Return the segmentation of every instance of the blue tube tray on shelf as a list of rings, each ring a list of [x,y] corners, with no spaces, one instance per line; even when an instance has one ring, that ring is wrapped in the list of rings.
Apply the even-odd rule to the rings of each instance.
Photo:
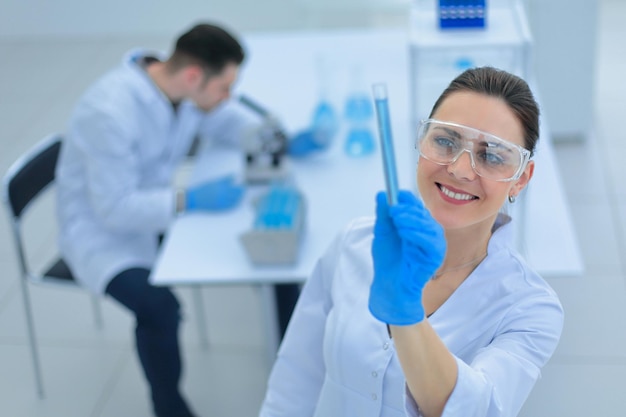
[[[462,28],[485,28],[486,24],[485,19],[487,12],[487,4],[486,0],[439,0],[438,12],[439,16],[439,24],[441,29]]]

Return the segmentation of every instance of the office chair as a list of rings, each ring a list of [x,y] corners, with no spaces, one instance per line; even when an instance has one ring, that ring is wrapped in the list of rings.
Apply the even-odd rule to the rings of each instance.
[[[54,182],[56,165],[61,145],[61,136],[57,134],[52,134],[41,141],[19,158],[9,169],[4,177],[3,188],[3,197],[11,223],[21,277],[20,281],[28,333],[28,337],[32,358],[37,392],[40,398],[44,397],[43,381],[31,303],[27,284],[45,284],[60,286],[80,288],[63,259],[57,258],[51,262],[51,266],[42,273],[34,272],[29,263],[27,252],[26,237],[24,231],[23,216],[45,193]],[[102,328],[102,321],[99,300],[96,295],[91,295],[95,317],[96,327]]]

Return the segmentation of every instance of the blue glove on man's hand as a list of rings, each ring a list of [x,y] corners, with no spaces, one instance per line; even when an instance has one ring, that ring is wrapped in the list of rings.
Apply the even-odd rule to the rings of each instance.
[[[374,317],[385,323],[395,325],[408,325],[421,322],[425,316],[422,300],[422,290],[440,266],[445,256],[446,244],[443,228],[434,220],[421,201],[410,192],[401,190],[398,196],[398,205],[388,206],[386,193],[380,192],[376,195],[377,202],[372,251],[374,270],[374,278],[370,289],[369,308]]]
[[[234,177],[231,175],[191,187],[186,190],[185,201],[185,209],[188,211],[222,211],[230,209],[234,207],[241,201],[244,191],[242,186],[235,183]]]
[[[339,122],[338,117],[331,103],[325,100],[321,100],[316,107],[313,113],[311,127],[295,134],[288,143],[288,154],[293,157],[304,157],[314,152],[327,149],[333,140],[337,133],[339,128]]]
[[[289,155],[297,158],[306,156],[313,152],[326,148],[317,141],[316,132],[312,129],[308,129],[297,133],[289,140],[288,147],[288,153]]]

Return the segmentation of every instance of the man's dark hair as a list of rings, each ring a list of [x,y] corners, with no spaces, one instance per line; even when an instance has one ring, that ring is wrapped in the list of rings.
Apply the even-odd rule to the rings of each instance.
[[[174,52],[169,60],[169,67],[173,72],[185,66],[192,65],[200,65],[208,76],[220,73],[226,65],[231,63],[239,65],[243,62],[245,55],[242,47],[235,37],[222,28],[217,26],[205,23],[196,25],[177,39]]]

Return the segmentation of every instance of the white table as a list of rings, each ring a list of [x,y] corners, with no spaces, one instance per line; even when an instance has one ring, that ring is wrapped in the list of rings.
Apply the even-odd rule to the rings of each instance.
[[[292,179],[305,196],[307,209],[306,226],[297,263],[284,266],[255,266],[249,260],[238,237],[252,227],[254,216],[252,201],[267,186],[253,186],[248,189],[244,202],[235,210],[219,214],[189,214],[179,217],[168,232],[164,241],[161,254],[150,279],[157,285],[225,285],[248,284],[257,285],[262,292],[268,345],[271,358],[275,352],[278,339],[273,299],[272,284],[302,282],[308,277],[318,258],[330,243],[333,237],[355,217],[373,215],[376,192],[383,189],[382,161],[379,149],[367,156],[355,158],[344,154],[341,141],[336,141],[327,152],[303,160],[291,161]],[[202,157],[198,166],[213,166],[217,163],[233,167],[241,164],[241,154],[223,151]],[[406,158],[398,162],[400,170],[406,170],[410,159]],[[405,189],[411,185],[400,182]]]
[[[308,208],[307,228],[296,265],[279,267],[255,267],[248,260],[237,236],[251,227],[254,214],[250,202],[255,192],[248,193],[247,200],[236,211],[216,215],[194,214],[181,216],[171,227],[163,244],[161,255],[152,273],[151,280],[157,285],[216,285],[251,284],[258,285],[264,293],[269,355],[275,354],[277,335],[270,290],[273,283],[304,281],[312,270],[316,261],[336,234],[354,217],[373,214],[375,193],[384,187],[380,154],[376,153],[360,159],[347,157],[343,152],[343,134],[328,152],[293,164],[294,179],[307,198]],[[409,114],[408,39],[406,32],[398,30],[345,31],[260,34],[246,37],[249,59],[243,73],[239,90],[262,102],[280,117],[290,131],[306,126],[319,94],[315,62],[321,57],[332,70],[326,75],[331,99],[340,108],[348,92],[355,65],[362,68],[362,78],[369,84],[381,81],[387,83],[400,187],[415,190],[415,154]],[[583,271],[567,205],[564,199],[549,138],[543,136],[537,153],[535,177],[524,198],[526,202],[515,209],[525,222],[520,246],[539,273],[572,275]],[[213,156],[224,163],[242,164],[236,155]]]
[[[220,285],[253,284],[261,289],[270,358],[275,354],[278,338],[273,299],[272,283],[303,282],[311,272],[315,263],[335,235],[354,217],[373,214],[375,193],[384,188],[381,157],[378,150],[365,158],[350,158],[343,153],[343,131],[339,136],[329,151],[306,160],[292,161],[294,180],[307,199],[307,227],[297,263],[291,266],[257,267],[249,262],[237,237],[251,227],[254,214],[250,201],[259,190],[249,192],[246,200],[236,211],[215,215],[193,214],[182,216],[172,225],[163,243],[161,254],[150,279],[157,285]],[[399,132],[396,151],[400,172],[410,172],[414,149],[409,138],[407,111],[404,105],[408,100],[405,84],[407,59],[404,55],[403,35],[398,31],[382,32],[345,31],[326,33],[263,34],[246,38],[249,60],[243,72],[239,90],[256,99],[281,117],[286,128],[291,131],[306,127],[319,94],[316,71],[318,59],[322,59],[330,69],[327,79],[331,86],[330,98],[340,112],[355,65],[363,69],[362,76],[366,83],[363,87],[369,91],[371,81],[384,81],[388,85],[393,132]],[[235,153],[213,155],[212,163],[204,161],[198,165],[206,167],[218,160],[223,166],[241,166],[242,162]],[[413,188],[414,173],[400,177],[400,187]]]

